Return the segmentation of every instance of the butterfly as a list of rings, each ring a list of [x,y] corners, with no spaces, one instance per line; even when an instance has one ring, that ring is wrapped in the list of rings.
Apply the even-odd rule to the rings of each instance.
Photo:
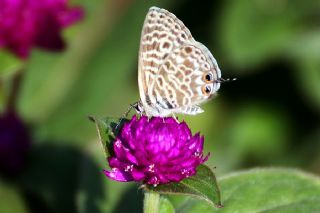
[[[175,15],[164,9],[156,7],[151,7],[146,16],[143,26],[141,35],[139,55],[138,74],[138,80],[140,99],[136,104],[132,105],[138,113],[147,115],[148,117],[155,116],[166,117],[176,113],[181,114],[195,115],[204,112],[204,111],[199,105],[213,98],[217,93],[222,82],[229,81],[221,78],[221,72],[215,59],[206,46],[195,40],[192,36],[189,30]]]

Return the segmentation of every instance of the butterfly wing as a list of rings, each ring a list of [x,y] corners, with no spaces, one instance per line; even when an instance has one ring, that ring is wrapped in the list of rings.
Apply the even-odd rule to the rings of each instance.
[[[172,51],[178,48],[187,42],[193,42],[194,40],[190,32],[180,20],[173,14],[164,9],[162,9],[155,7],[151,7],[148,12],[145,19],[141,35],[139,55],[138,76],[138,80],[140,96],[140,100],[146,111],[153,108],[155,103],[151,101],[149,96],[148,98],[148,90],[151,84],[159,72],[159,68],[163,63],[164,61]]]
[[[203,111],[198,105],[212,98],[216,93],[220,86],[218,79],[221,77],[221,73],[216,61],[208,49],[202,44],[198,42],[191,42],[193,43],[186,44],[173,50],[160,67],[154,82],[151,84],[148,95],[150,98],[154,98],[153,102],[157,103],[157,107],[164,110],[169,110],[172,112],[187,114],[197,114],[203,112]]]

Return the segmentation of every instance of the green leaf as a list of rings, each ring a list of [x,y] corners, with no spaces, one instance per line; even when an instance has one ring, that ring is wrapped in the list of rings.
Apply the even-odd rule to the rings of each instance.
[[[256,169],[232,174],[222,178],[219,182],[221,187],[224,208],[218,210],[207,204],[189,200],[182,206],[183,212],[213,212],[217,211],[222,212],[282,212],[318,212],[320,208],[320,178],[292,169],[273,169]]]
[[[167,198],[163,197],[161,197],[160,200],[159,213],[174,213],[175,211],[175,210],[172,204]]]
[[[13,74],[15,72],[19,71],[24,66],[24,62],[12,54],[6,51],[0,51],[0,78],[2,78],[4,76]]]
[[[101,144],[106,156],[110,156],[113,152],[112,143],[114,140],[119,131],[126,120],[127,119],[109,118],[99,119],[91,116],[88,118],[94,122],[95,122],[97,131],[99,136],[99,140]]]
[[[151,186],[147,186],[147,189],[152,190],[158,192],[162,194],[172,194],[189,195],[194,196],[200,199],[202,199],[213,205],[217,207],[221,207],[220,191],[217,183],[216,178],[212,170],[208,167],[204,165],[198,166],[196,175],[190,177],[183,180],[178,183],[172,183],[161,185],[155,187]]]

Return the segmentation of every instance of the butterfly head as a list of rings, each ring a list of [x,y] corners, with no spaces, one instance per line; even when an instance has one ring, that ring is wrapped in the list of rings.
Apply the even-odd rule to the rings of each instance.
[[[232,79],[229,78],[225,79],[220,77],[220,78],[215,79],[212,73],[210,72],[203,74],[203,80],[204,84],[201,87],[202,95],[207,96],[209,100],[210,99],[215,96],[217,91],[219,90],[221,83],[231,82],[237,80],[236,78],[232,78]]]
[[[145,111],[142,103],[140,99],[139,101],[132,105],[132,106],[136,111],[138,114],[142,115]]]

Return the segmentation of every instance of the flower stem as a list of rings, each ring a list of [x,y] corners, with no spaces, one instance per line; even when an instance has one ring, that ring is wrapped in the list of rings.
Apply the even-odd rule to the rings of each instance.
[[[158,213],[159,211],[160,198],[160,194],[156,192],[146,190],[144,194],[144,213]]]
[[[12,87],[7,101],[7,105],[5,111],[5,112],[10,113],[10,112],[14,112],[16,109],[17,100],[19,95],[21,85],[23,76],[24,76],[24,70],[22,69],[20,70],[18,70],[13,77],[12,82]]]

